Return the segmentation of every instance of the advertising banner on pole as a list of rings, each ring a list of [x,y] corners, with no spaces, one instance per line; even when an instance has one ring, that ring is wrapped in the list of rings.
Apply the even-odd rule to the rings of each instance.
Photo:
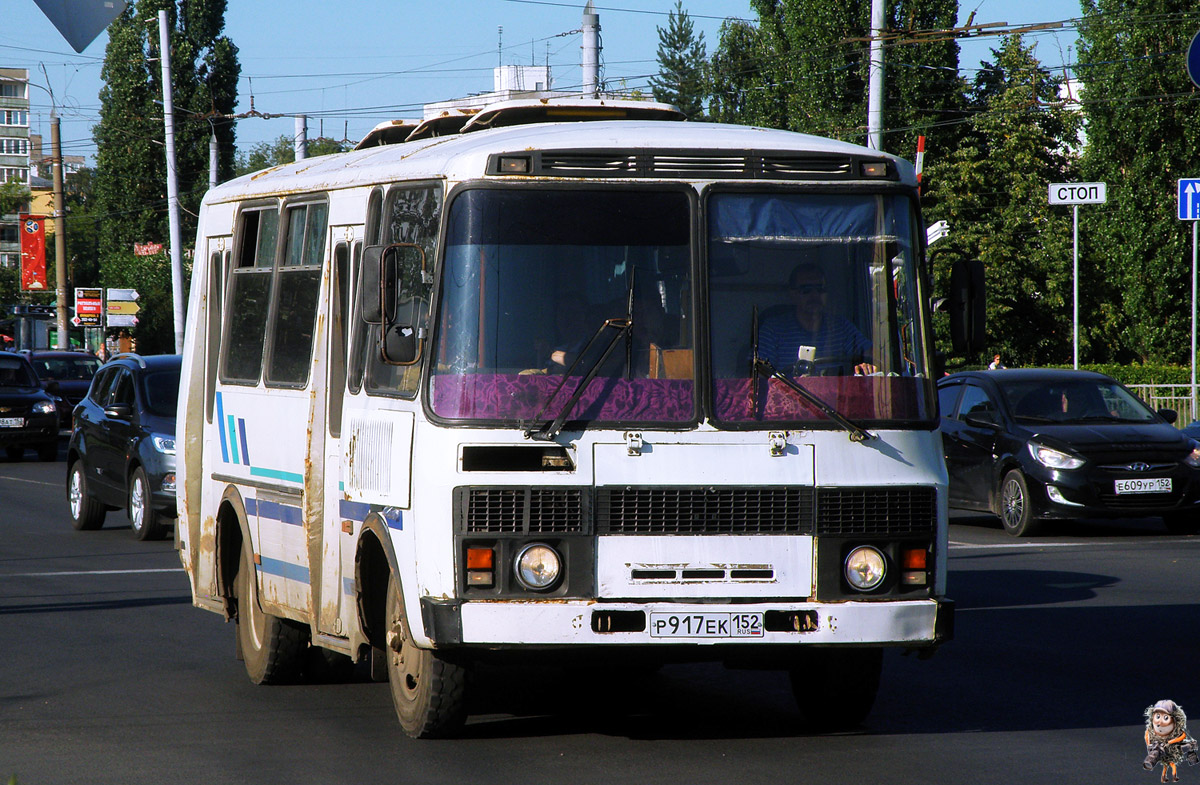
[[[27,291],[45,291],[47,287],[45,249],[45,216],[22,214],[19,218],[21,258],[21,289]]]

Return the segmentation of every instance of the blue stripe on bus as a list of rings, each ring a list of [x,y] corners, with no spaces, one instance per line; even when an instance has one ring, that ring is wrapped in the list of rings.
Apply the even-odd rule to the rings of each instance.
[[[238,420],[238,424],[240,435],[240,441],[242,452],[243,463],[248,466],[250,465],[250,461],[245,428],[245,420],[240,418]]]
[[[360,522],[364,520],[371,511],[371,507],[369,504],[342,499],[339,502],[339,514],[342,519],[351,520]]]
[[[303,475],[296,473],[258,467],[250,467],[250,472],[251,476],[264,477],[273,479],[282,480],[298,483],[303,483]]]
[[[236,464],[240,463],[238,456],[238,446],[235,437],[235,419],[233,415],[229,415],[227,425],[229,429],[230,448],[232,463]]]
[[[263,573],[277,576],[304,583],[309,583],[310,577],[309,571],[306,567],[281,560],[260,556],[260,568]]]
[[[217,392],[216,397],[217,421],[220,438],[220,443],[222,458],[222,462],[229,462],[228,450],[224,426],[223,398],[222,393]]]
[[[243,499],[246,514],[249,516],[257,516],[257,499],[251,497],[247,497]]]
[[[349,596],[355,596],[355,582],[353,578],[342,577],[342,584],[343,594]]]
[[[403,530],[403,516],[400,510],[393,508],[388,508],[379,511],[380,516],[384,519],[388,527],[394,529],[399,530]]]
[[[301,508],[259,499],[257,505],[257,514],[259,518],[265,518],[271,520],[277,520],[285,524],[299,526],[303,525],[303,513]]]

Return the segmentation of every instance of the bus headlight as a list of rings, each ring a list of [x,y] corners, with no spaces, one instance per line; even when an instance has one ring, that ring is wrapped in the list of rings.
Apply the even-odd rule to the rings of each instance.
[[[522,548],[515,558],[514,567],[516,579],[526,589],[540,591],[550,588],[557,582],[561,574],[561,559],[558,553],[550,546],[540,543],[533,543]]]
[[[847,582],[854,588],[864,592],[874,590],[883,582],[886,572],[886,560],[883,554],[876,548],[872,546],[859,546],[851,551],[847,556],[845,561],[844,572]]]

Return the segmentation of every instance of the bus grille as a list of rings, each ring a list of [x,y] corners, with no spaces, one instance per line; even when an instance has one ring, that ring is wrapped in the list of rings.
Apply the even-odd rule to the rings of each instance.
[[[518,534],[535,533],[580,534],[595,533],[613,535],[789,535],[870,536],[931,535],[936,529],[937,511],[936,489],[927,487],[829,488],[815,489],[809,486],[767,487],[682,487],[638,486],[590,488],[521,486],[517,487],[462,487],[455,489],[455,516],[458,530],[467,533]]]
[[[511,488],[458,488],[455,506],[460,530],[469,533],[584,533],[583,489],[566,487],[515,487]]]
[[[934,531],[937,517],[936,490],[926,487],[823,489],[818,493],[816,534],[821,535],[875,535],[930,534]]]
[[[833,153],[799,153],[791,151],[751,150],[740,152],[725,150],[699,150],[685,153],[664,150],[640,149],[634,150],[554,150],[532,152],[531,175],[546,176],[579,177],[645,177],[660,178],[683,177],[711,177],[745,179],[783,179],[806,180],[853,179],[859,178],[859,161],[881,162],[885,159],[877,157],[863,157]],[[497,167],[501,154],[492,155],[487,171],[491,174],[505,174]],[[890,166],[888,179],[896,179]]]
[[[598,534],[678,535],[683,534],[806,534],[812,531],[813,488],[793,487],[749,487],[675,488],[648,487],[602,488],[597,490],[596,511]]]

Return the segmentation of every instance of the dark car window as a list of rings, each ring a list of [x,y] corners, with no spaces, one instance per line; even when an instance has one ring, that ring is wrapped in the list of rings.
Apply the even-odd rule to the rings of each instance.
[[[38,383],[29,365],[20,356],[10,356],[8,357],[0,357],[0,386],[13,386],[22,387],[37,386]]]
[[[1009,402],[1014,416],[1018,420],[1038,422],[1071,422],[1105,420],[1128,422],[1154,422],[1158,416],[1125,388],[1113,381],[1104,378],[1036,381],[1006,382],[1000,386]]]
[[[78,357],[52,358],[34,358],[32,362],[40,377],[48,380],[67,381],[90,380],[100,366],[99,360],[93,357],[82,355]]]
[[[176,413],[180,374],[179,368],[149,372],[142,377],[142,389],[146,409],[153,414],[165,417],[174,417]]]
[[[111,405],[124,403],[131,405],[135,403],[133,380],[131,374],[126,370],[122,369],[118,371],[118,376],[114,383],[113,390],[106,405]]]
[[[954,413],[954,408],[962,388],[962,384],[948,384],[938,388],[938,400],[940,413],[942,417],[952,417]]]
[[[107,399],[112,381],[116,374],[116,368],[108,368],[103,370],[94,378],[87,397],[94,403],[98,405],[103,405]]]
[[[996,404],[986,391],[977,386],[969,384],[965,386],[962,400],[959,406],[959,419],[964,419],[971,414],[985,419],[995,420],[997,409]]]

